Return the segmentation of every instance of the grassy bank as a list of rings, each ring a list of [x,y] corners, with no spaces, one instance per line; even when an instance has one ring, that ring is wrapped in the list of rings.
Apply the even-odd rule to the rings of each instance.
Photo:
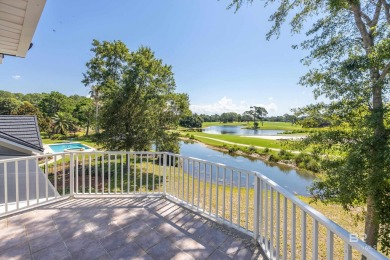
[[[292,125],[291,123],[287,122],[274,122],[264,121],[263,126],[260,121],[258,129],[261,130],[284,130],[288,131],[299,130],[307,130],[297,125]],[[202,127],[216,126],[241,126],[244,128],[253,128],[253,121],[251,122],[231,122],[227,123],[217,122],[204,122],[202,123]]]
[[[286,148],[283,144],[287,143],[285,142],[287,141],[274,140],[264,139],[253,137],[244,137],[236,135],[220,134],[211,134],[199,132],[185,132],[184,135],[193,135],[196,139],[200,138],[208,144],[207,142],[213,141],[217,141],[223,143],[227,143],[239,145],[256,146],[264,148],[266,147],[271,148],[279,149]],[[211,140],[209,141],[206,140]]]

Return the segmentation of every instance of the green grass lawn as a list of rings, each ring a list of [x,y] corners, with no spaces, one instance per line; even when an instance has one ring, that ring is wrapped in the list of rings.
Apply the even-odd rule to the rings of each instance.
[[[248,145],[259,146],[264,147],[281,149],[286,148],[284,144],[285,141],[273,140],[264,139],[252,137],[243,137],[235,135],[227,135],[211,134],[199,132],[185,132],[194,135],[194,137],[200,141],[210,145],[222,145],[224,140],[225,141],[239,144]],[[218,140],[207,139],[209,138],[218,139]]]
[[[265,121],[263,125],[262,126],[260,121],[259,125],[259,129],[266,130],[290,130],[288,131],[297,130],[309,130],[311,129],[307,129],[300,127],[302,126],[295,125],[291,125],[291,123],[287,122],[271,122]],[[223,123],[219,122],[203,122],[202,127],[215,126],[242,126],[245,128],[253,128],[253,122],[248,122],[250,123],[244,122]]]

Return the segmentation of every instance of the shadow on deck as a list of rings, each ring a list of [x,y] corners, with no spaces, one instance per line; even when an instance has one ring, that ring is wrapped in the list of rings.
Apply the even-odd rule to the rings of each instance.
[[[33,209],[23,213],[6,218],[0,219],[0,259],[23,259],[28,258],[39,259],[184,259],[266,259],[259,246],[255,245],[252,238],[237,231],[204,218],[164,198],[79,198],[70,199]]]

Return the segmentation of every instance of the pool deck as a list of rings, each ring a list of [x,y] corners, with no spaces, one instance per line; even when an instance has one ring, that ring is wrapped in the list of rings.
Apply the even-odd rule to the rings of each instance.
[[[81,198],[66,200],[37,208],[11,217],[0,219],[0,259],[265,259],[259,246],[254,243],[251,237],[232,229],[209,220],[164,198],[107,198],[101,199]]]

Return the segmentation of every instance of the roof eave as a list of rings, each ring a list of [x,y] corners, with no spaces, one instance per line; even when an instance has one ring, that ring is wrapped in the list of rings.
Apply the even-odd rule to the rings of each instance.
[[[30,0],[27,4],[26,12],[24,20],[21,34],[17,51],[16,50],[15,56],[21,57],[25,57],[30,45],[41,15],[46,2],[46,0]]]

